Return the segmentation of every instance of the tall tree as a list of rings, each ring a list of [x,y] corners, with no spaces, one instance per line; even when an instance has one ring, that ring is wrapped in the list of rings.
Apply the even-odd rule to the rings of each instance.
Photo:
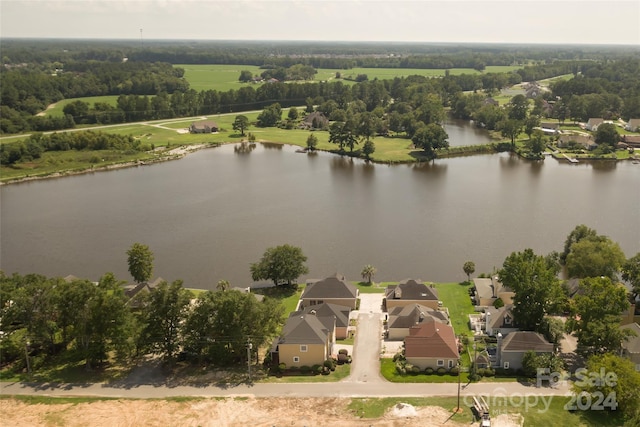
[[[239,116],[236,116],[234,121],[232,125],[234,131],[239,131],[241,132],[241,136],[244,136],[244,132],[249,126],[249,120],[246,116],[242,115],[237,115]]]
[[[444,129],[439,124],[433,123],[427,124],[429,125],[419,127],[413,136],[412,139],[414,146],[423,149],[429,159],[435,159],[437,156],[437,151],[449,147],[448,139],[448,135]]]
[[[268,248],[264,253],[260,261],[256,263],[252,263],[250,267],[251,274],[254,281],[263,280],[271,280],[276,285],[283,283],[290,285],[301,275],[308,273],[308,268],[305,264],[307,258],[303,253],[301,248],[286,244],[284,245]]]
[[[567,322],[568,329],[574,333],[578,340],[578,352],[584,355],[598,353],[618,351],[622,342],[628,331],[619,329],[621,319],[620,314],[629,307],[626,291],[624,287],[615,283],[608,277],[584,278],[580,283],[580,292],[574,298],[573,316]]]
[[[219,280],[216,285],[216,289],[219,291],[225,291],[229,290],[231,286],[229,281],[222,279],[224,280]]]
[[[626,258],[620,246],[609,238],[605,236],[600,236],[596,239],[584,239],[571,245],[571,250],[566,259],[566,265],[569,276],[579,278],[605,276],[615,280]]]
[[[129,271],[134,280],[138,283],[142,283],[148,281],[152,275],[154,255],[147,245],[145,245],[138,243],[134,243],[131,248],[127,251]]]
[[[595,136],[595,142],[598,144],[605,144],[614,147],[619,141],[619,135],[615,125],[610,123],[604,123],[598,126]]]
[[[375,267],[370,264],[366,264],[363,268],[361,272],[361,277],[362,275],[363,280],[366,280],[370,285],[372,281],[372,279],[375,275],[377,271]]]
[[[316,136],[312,133],[310,133],[306,141],[306,146],[308,151],[315,151],[318,144],[318,140]]]
[[[636,295],[640,294],[640,252],[635,255],[627,260],[622,267],[622,279],[627,281],[631,284],[633,291]]]
[[[534,253],[532,249],[526,249],[522,252],[514,252],[505,259],[503,267],[498,273],[500,281],[514,291],[514,316],[521,329],[526,330],[540,331],[543,318],[549,311],[555,298],[563,292],[557,278],[557,269],[550,265],[546,257]]]
[[[586,238],[597,238],[598,236],[597,231],[588,227],[584,224],[580,224],[574,228],[567,237],[565,241],[563,251],[560,255],[559,260],[562,265],[566,264],[566,259],[570,251],[573,244],[578,242]]]
[[[463,270],[466,275],[467,275],[468,279],[469,282],[470,280],[470,275],[474,273],[475,271],[475,263],[471,261],[466,261],[463,266]]]
[[[528,108],[528,101],[526,97],[522,94],[518,94],[513,97],[510,101],[508,111],[508,115],[509,119],[510,119],[522,122],[527,118]]]
[[[181,327],[188,314],[188,308],[192,293],[183,287],[182,281],[178,280],[170,284],[163,282],[155,289],[148,294],[143,304],[143,318],[144,325],[141,336],[142,346],[154,353],[162,355],[167,361],[173,361],[182,343],[181,338]]]
[[[512,149],[515,149],[515,140],[521,132],[522,128],[522,122],[518,120],[513,119],[509,119],[502,122],[498,125],[501,131],[502,136],[510,139],[512,147]]]

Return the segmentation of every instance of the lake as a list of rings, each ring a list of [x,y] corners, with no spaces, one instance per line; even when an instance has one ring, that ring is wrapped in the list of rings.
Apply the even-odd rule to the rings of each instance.
[[[96,281],[104,272],[114,272],[120,279],[129,280],[126,251],[135,242],[147,243],[155,255],[155,275],[168,280],[183,279],[187,287],[211,289],[222,278],[237,286],[250,285],[249,264],[258,260],[267,247],[288,243],[301,247],[309,259],[309,278],[320,278],[338,272],[355,281],[365,263],[377,267],[376,281],[412,278],[433,281],[464,281],[463,265],[468,259],[476,263],[476,274],[498,270],[509,253],[531,247],[539,254],[562,250],[565,238],[576,225],[583,223],[618,242],[628,257],[640,251],[640,166],[629,162],[572,165],[549,158],[542,162],[527,162],[507,153],[436,160],[433,164],[376,165],[327,153],[299,154],[290,146],[259,144],[252,150],[238,150],[234,144],[200,151],[178,161],[120,170],[1,186],[0,266],[7,274],[35,272],[51,276],[72,274]]]

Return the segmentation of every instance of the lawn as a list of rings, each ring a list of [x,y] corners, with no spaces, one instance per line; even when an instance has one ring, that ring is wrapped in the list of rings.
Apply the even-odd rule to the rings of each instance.
[[[112,96],[96,96],[92,97],[72,98],[62,100],[54,104],[48,109],[43,112],[45,116],[60,117],[64,116],[63,110],[64,106],[70,103],[78,100],[89,103],[89,107],[93,109],[95,102],[101,102],[106,103],[112,106],[117,106],[117,102],[118,96],[114,95]]]
[[[336,370],[328,375],[297,375],[293,374],[280,376],[280,377],[271,375],[259,380],[258,382],[263,383],[314,383],[333,382],[337,382],[349,376],[351,365],[349,364],[345,364],[341,365],[337,365]]]
[[[373,283],[361,282],[350,282],[357,287],[360,293],[368,294],[371,293],[384,293],[386,286],[382,282],[378,283],[374,282]]]
[[[395,368],[395,362],[390,358],[381,358],[381,375],[388,381],[396,383],[454,383],[458,382],[458,376],[448,374],[440,375],[436,374],[428,375],[424,373],[402,375],[397,372]],[[467,372],[462,372],[460,378],[461,384],[467,384],[469,381]]]
[[[458,283],[452,282],[450,283],[436,283],[435,286],[438,292],[439,300],[443,302],[443,306],[448,309],[454,330],[457,335],[473,335],[468,325],[468,315],[475,313],[468,291],[473,286],[471,282],[464,282]]]

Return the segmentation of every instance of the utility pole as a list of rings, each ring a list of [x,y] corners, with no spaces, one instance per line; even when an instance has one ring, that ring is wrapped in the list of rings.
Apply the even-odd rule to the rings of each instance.
[[[29,374],[31,374],[31,370],[29,356],[29,349],[30,343],[28,339],[25,343],[25,353],[27,372]]]
[[[247,345],[248,373],[249,382],[251,382],[251,356],[252,344],[249,336],[247,339]]]

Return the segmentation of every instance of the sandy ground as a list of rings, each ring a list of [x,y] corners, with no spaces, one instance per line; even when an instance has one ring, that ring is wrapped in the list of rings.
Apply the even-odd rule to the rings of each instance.
[[[2,416],[2,426],[90,426],[94,427],[157,426],[259,426],[285,426],[302,427],[322,425],[323,427],[366,426],[396,427],[439,426],[445,424],[452,427],[469,425],[470,419],[465,423],[456,423],[448,420],[452,413],[439,407],[410,408],[411,411],[392,409],[379,419],[361,419],[347,409],[349,399],[323,398],[312,398],[230,399],[206,399],[183,402],[156,400],[129,400],[103,401],[75,404],[70,403],[54,404],[28,404],[12,399],[0,399],[0,412]],[[513,427],[523,425],[519,416],[502,415],[493,420],[492,425],[502,427]]]

